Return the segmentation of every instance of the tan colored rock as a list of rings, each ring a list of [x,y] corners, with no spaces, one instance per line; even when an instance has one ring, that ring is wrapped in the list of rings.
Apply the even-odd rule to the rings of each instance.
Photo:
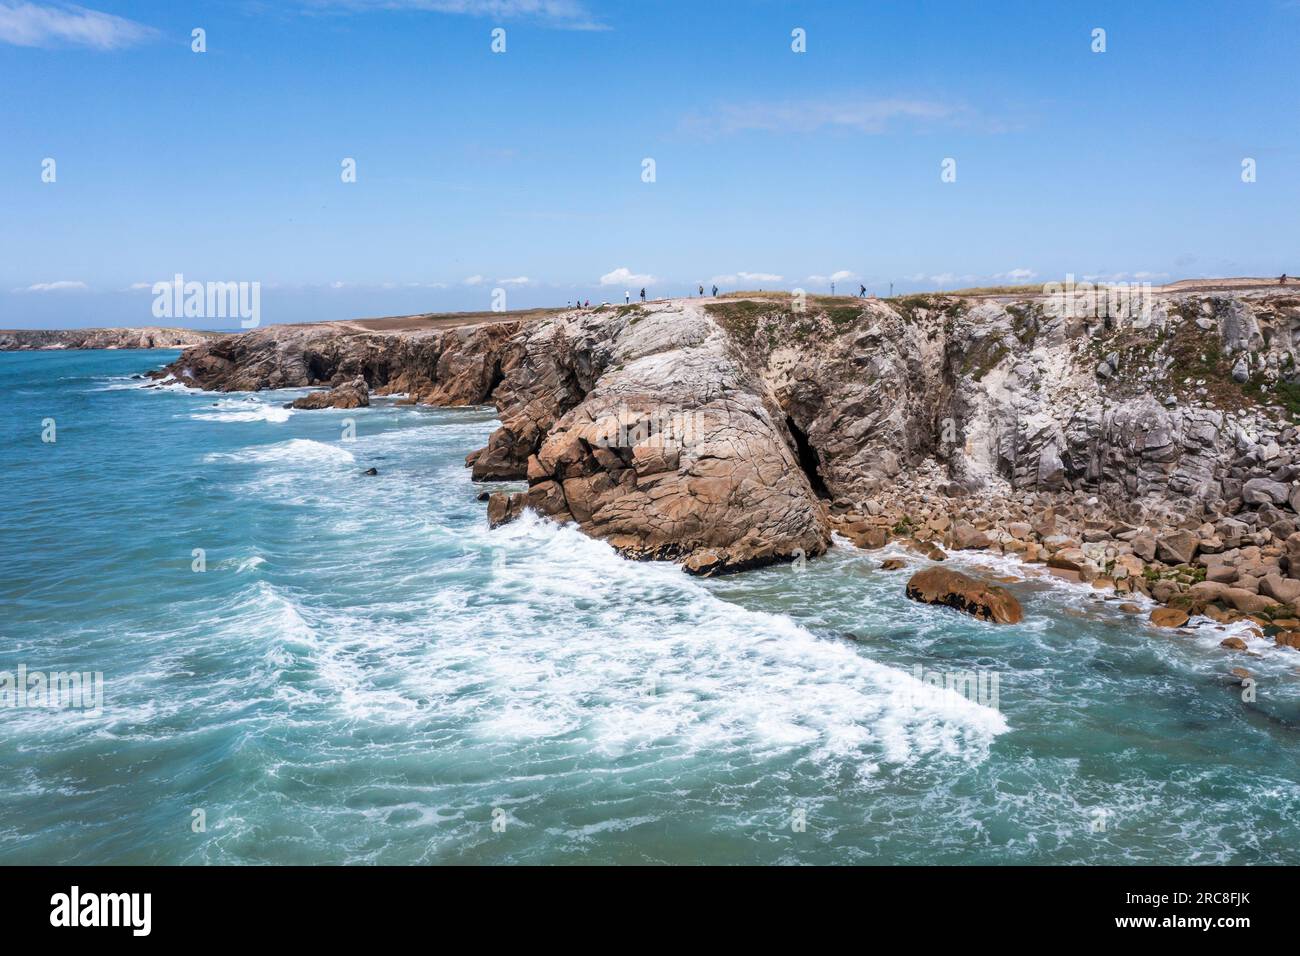
[[[527,494],[519,493],[494,492],[489,497],[488,502],[487,515],[490,527],[494,528],[513,520],[521,514],[527,502]]]
[[[1220,646],[1229,649],[1241,651],[1247,650],[1247,646],[1244,640],[1235,636],[1231,636],[1221,641]]]
[[[877,526],[869,526],[859,532],[846,532],[846,536],[858,547],[867,550],[874,550],[882,548],[888,543],[888,534],[885,529]]]
[[[908,582],[905,593],[908,598],[925,603],[948,606],[982,619],[999,623],[1016,623],[1023,619],[1023,612],[1018,601],[1004,588],[986,583],[947,568],[930,567],[917,572]]]
[[[1082,550],[1077,548],[1064,548],[1054,553],[1047,561],[1048,567],[1077,572],[1081,572],[1088,563],[1088,559]]]
[[[1195,555],[1200,540],[1193,532],[1182,530],[1177,530],[1161,535],[1157,540],[1156,554],[1159,558],[1168,563],[1178,565],[1190,563]]]
[[[1236,609],[1248,614],[1258,614],[1268,610],[1277,604],[1274,600],[1245,589],[1229,587],[1224,590],[1224,598]]]
[[[992,542],[990,536],[984,531],[976,528],[969,523],[959,522],[953,526],[948,539],[949,546],[955,550],[974,550],[988,548]]]
[[[883,561],[881,565],[881,570],[886,571],[892,571],[902,569],[906,567],[906,562],[900,559],[894,558],[890,558]]]
[[[1285,577],[1275,572],[1264,576],[1260,583],[1259,589],[1261,594],[1274,598],[1278,604],[1291,604],[1300,599],[1300,580]]]
[[[1156,540],[1153,536],[1145,532],[1141,532],[1130,539],[1129,543],[1137,557],[1148,563],[1155,560],[1157,548]]]
[[[1294,578],[1300,578],[1300,530],[1288,536],[1284,542],[1284,550],[1288,560],[1289,566],[1288,574]]]
[[[1158,607],[1152,610],[1149,618],[1152,623],[1160,627],[1175,628],[1181,627],[1187,624],[1189,620],[1189,616],[1186,611],[1170,607]]]

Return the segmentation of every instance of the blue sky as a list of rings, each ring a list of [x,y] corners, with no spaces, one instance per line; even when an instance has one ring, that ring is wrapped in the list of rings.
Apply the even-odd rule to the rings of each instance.
[[[838,291],[903,291],[1076,276],[1169,278],[1300,273],[1295,211],[1300,208],[1300,3],[927,3],[628,0],[280,0],[274,3],[88,2],[89,6],[0,0],[0,327],[153,324],[151,284],[182,272],[187,280],[261,282],[263,322],[489,308],[493,288],[506,288],[509,308],[621,297],[645,284],[651,295],[683,294],[697,283],[822,291],[838,272]],[[206,30],[207,53],[191,52],[192,28]],[[506,53],[491,52],[493,28],[506,29]],[[356,159],[357,182],[341,182],[341,162]],[[792,29],[806,30],[807,53],[792,52]],[[1242,159],[1256,160],[1257,181],[1242,183]],[[940,181],[944,158],[956,159],[956,182]],[[43,159],[56,160],[56,182],[42,182]],[[1094,28],[1105,29],[1106,52],[1092,53]],[[643,159],[655,160],[655,182],[642,182]]]

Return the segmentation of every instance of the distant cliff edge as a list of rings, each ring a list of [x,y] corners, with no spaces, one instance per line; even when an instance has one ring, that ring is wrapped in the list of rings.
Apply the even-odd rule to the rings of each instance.
[[[0,351],[83,349],[163,349],[186,348],[206,344],[223,337],[227,333],[221,333],[187,329],[150,327],[146,328],[100,328],[57,330],[0,330]]]

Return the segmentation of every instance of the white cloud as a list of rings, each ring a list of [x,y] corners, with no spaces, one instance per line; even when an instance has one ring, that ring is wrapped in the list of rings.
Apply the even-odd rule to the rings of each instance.
[[[38,293],[68,291],[88,291],[89,287],[83,281],[62,280],[48,283],[37,283],[25,288],[19,288],[12,290],[16,293]]]
[[[518,277],[502,278],[497,280],[498,284],[504,286],[518,286],[531,284],[533,280],[526,276],[516,276]]]
[[[475,274],[464,279],[464,284],[472,286],[482,284],[485,280],[483,276]]]
[[[153,28],[113,15],[70,4],[42,4],[12,0],[0,0],[0,41],[23,47],[42,47],[66,44],[86,46],[101,50],[120,49],[152,38],[158,34]]]
[[[654,285],[658,280],[654,275],[634,273],[625,267],[619,267],[610,272],[602,275],[599,280],[601,286],[634,285]]]
[[[796,100],[722,104],[709,115],[691,114],[683,124],[689,129],[704,133],[771,132],[794,132],[805,133],[824,128],[847,130],[870,134],[881,134],[901,122],[953,124],[970,119],[970,111],[960,106],[927,99],[897,97],[885,98],[843,94]]]
[[[929,282],[941,286],[948,286],[958,284],[968,285],[979,280],[981,277],[971,274],[960,275],[947,272],[927,277]]]
[[[808,283],[825,285],[831,282],[840,282],[857,279],[859,277],[854,273],[847,270],[841,270],[835,272],[828,276],[814,275],[807,278]]]
[[[711,278],[710,283],[725,285],[735,285],[743,283],[778,283],[783,280],[783,276],[777,274],[756,272],[747,272],[743,271],[735,274],[719,275]]]
[[[603,30],[608,28],[594,17],[581,0],[304,0],[309,6],[334,8],[353,11],[363,11],[371,9],[390,10],[410,10],[494,18],[499,20],[520,19],[534,20],[555,28],[577,30]]]
[[[1006,272],[994,274],[993,279],[1010,282],[1027,282],[1037,277],[1038,274],[1033,270],[1026,268],[1016,268]]]

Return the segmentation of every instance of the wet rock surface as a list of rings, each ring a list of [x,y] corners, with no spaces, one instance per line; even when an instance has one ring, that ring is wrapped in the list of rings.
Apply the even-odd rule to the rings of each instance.
[[[946,568],[930,567],[915,573],[909,580],[906,587],[906,597],[920,602],[950,607],[984,620],[999,623],[1016,623],[1023,619],[1023,611],[1017,599],[1004,588]]]
[[[291,408],[308,410],[327,408],[349,409],[370,406],[369,391],[364,378],[357,378],[350,382],[344,383],[327,390],[313,392],[290,403]]]

